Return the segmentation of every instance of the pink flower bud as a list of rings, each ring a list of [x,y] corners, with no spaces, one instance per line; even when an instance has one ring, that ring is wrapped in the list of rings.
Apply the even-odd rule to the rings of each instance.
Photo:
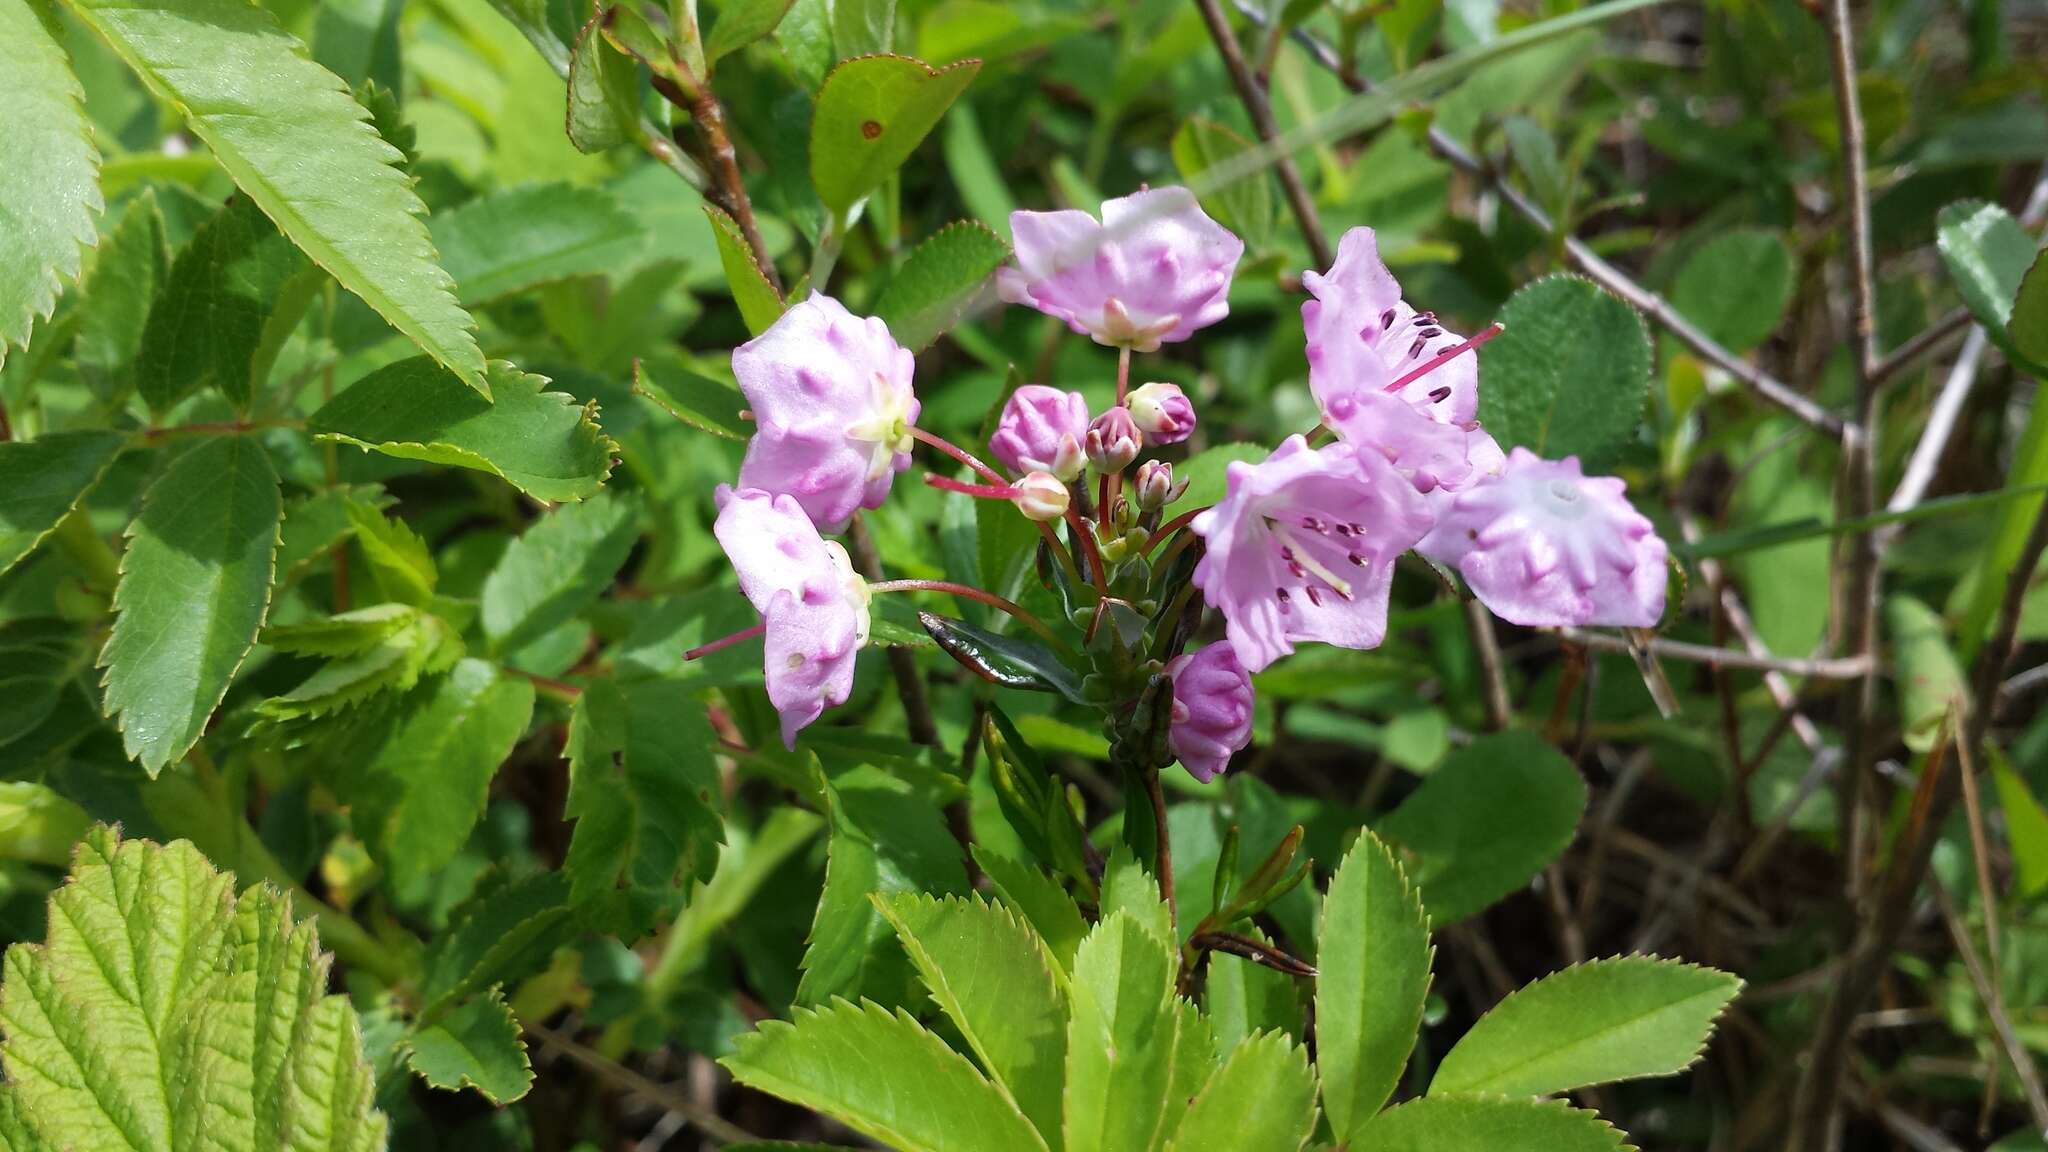
[[[1191,435],[1196,423],[1196,416],[1191,403],[1178,386],[1168,382],[1153,382],[1142,385],[1128,394],[1125,404],[1148,443],[1159,445],[1175,444],[1185,440]]]
[[[1128,409],[1117,405],[1095,419],[1088,429],[1084,441],[1085,452],[1089,467],[1096,472],[1105,474],[1119,472],[1130,465],[1141,452],[1144,442],[1143,437]]]
[[[1047,472],[1060,479],[1071,481],[1080,475],[1085,464],[1082,445],[1090,421],[1086,401],[1079,392],[1065,392],[1042,385],[1026,385],[1017,389],[1005,404],[988,446],[997,460],[1013,472]]]
[[[1205,782],[1226,769],[1233,754],[1248,745],[1251,737],[1254,694],[1250,676],[1229,642],[1223,640],[1169,662],[1165,671],[1173,680],[1174,700],[1168,737],[1169,748],[1194,778]]]
[[[1032,471],[1012,485],[1017,495],[1012,497],[1013,502],[1026,517],[1035,521],[1046,522],[1060,520],[1068,508],[1070,497],[1066,484],[1055,476],[1045,471]]]
[[[1176,483],[1171,463],[1154,460],[1140,465],[1134,484],[1139,507],[1147,511],[1157,511],[1170,504],[1186,491],[1187,481],[1183,480]]]

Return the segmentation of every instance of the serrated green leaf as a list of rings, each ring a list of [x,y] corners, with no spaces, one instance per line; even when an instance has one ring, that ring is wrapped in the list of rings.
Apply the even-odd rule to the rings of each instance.
[[[719,59],[773,33],[791,6],[794,0],[729,0],[720,6],[718,17],[704,41],[703,52],[707,65],[715,65]]]
[[[927,990],[965,1040],[999,1089],[1017,1105],[1055,1152],[1059,1150],[1067,1006],[1063,977],[1036,933],[1001,906],[987,904],[977,896],[939,900],[920,893],[905,893],[877,902],[895,930]]]
[[[1104,866],[1100,892],[1100,919],[1105,920],[1118,911],[1128,913],[1149,931],[1163,940],[1171,939],[1171,910],[1161,897],[1158,883],[1142,863],[1136,860],[1129,845],[1120,842],[1112,850]]]
[[[1205,1012],[1215,1029],[1217,1044],[1225,1054],[1258,1033],[1278,1031],[1299,1039],[1305,1035],[1303,1005],[1296,977],[1229,953],[1211,951],[1206,958],[1203,991]],[[1250,934],[1264,938],[1254,930]]]
[[[477,306],[541,285],[580,276],[605,275],[631,263],[648,244],[641,222],[605,191],[562,183],[525,184],[490,193],[432,218],[431,235],[465,305]]]
[[[424,675],[446,673],[465,653],[460,637],[439,617],[414,613],[393,633],[372,643],[369,647],[337,656],[285,695],[268,698],[257,707],[264,716],[278,721],[312,719],[349,708],[382,693],[410,691]]]
[[[1378,1152],[1502,1152],[1506,1150],[1539,1149],[1543,1152],[1625,1152],[1624,1136],[1593,1112],[1571,1108],[1562,1102],[1458,1097],[1428,1097],[1410,1101],[1380,1114],[1364,1129],[1360,1146]]]
[[[480,398],[426,357],[389,364],[356,382],[309,418],[308,428],[319,437],[396,457],[474,469],[496,475],[538,499],[552,501],[580,500],[596,493],[610,474],[613,447],[594,419],[595,405],[580,405],[566,393],[544,391],[547,378],[522,372],[502,360],[490,363],[489,377],[495,402]]]
[[[2048,365],[2048,254],[2037,254],[2027,273],[2023,276],[2006,329],[2009,343],[2035,366]]]
[[[465,658],[448,673],[430,678],[397,703],[373,755],[331,783],[351,807],[351,823],[375,859],[390,873],[394,884],[403,887],[429,876],[455,856],[484,809],[490,781],[525,729],[533,708],[534,689],[530,681],[505,675],[493,664]]]
[[[422,1013],[433,1013],[495,985],[512,982],[545,965],[548,956],[565,940],[576,920],[569,877],[553,871],[507,881],[498,873],[488,877],[452,916],[449,928],[433,940],[424,959],[421,987]]]
[[[1276,217],[1277,205],[1271,176],[1263,165],[1246,178],[1231,181],[1202,196],[1202,205],[1216,220],[1256,248],[1270,236]],[[1171,156],[1183,179],[1193,184],[1203,172],[1252,151],[1252,143],[1226,126],[1198,115],[1183,122],[1171,141]]]
[[[724,439],[745,441],[753,435],[752,425],[738,416],[746,403],[734,385],[682,369],[668,371],[657,377],[649,373],[643,362],[635,361],[634,392],[644,396],[685,424]]]
[[[1575,766],[1530,732],[1510,731],[1483,736],[1450,755],[1398,808],[1375,826],[1377,832],[1418,857],[1410,875],[1434,921],[1441,926],[1465,919],[1525,885],[1570,845],[1586,803],[1586,787]]]
[[[83,660],[86,638],[77,625],[56,618],[26,618],[0,622],[0,748],[30,735],[51,719],[70,679],[75,677]]]
[[[368,115],[339,78],[308,58],[304,45],[280,28],[268,11],[242,0],[171,0],[140,8],[113,0],[72,0],[70,6],[155,92],[176,107],[231,177],[303,252],[466,384],[489,396],[484,360],[473,336],[474,322],[455,300],[450,277],[438,266],[423,220],[424,206],[394,162],[401,157],[368,123]]]
[[[2008,325],[2014,315],[2015,301],[2039,250],[2035,239],[2003,207],[1978,201],[1962,201],[1945,206],[1937,216],[1937,247],[1966,306],[1995,344],[2024,360],[2008,335]]]
[[[0,364],[11,346],[27,344],[35,320],[51,316],[64,279],[76,280],[81,270],[83,250],[96,242],[95,218],[103,208],[98,176],[100,159],[83,105],[84,90],[73,74],[65,52],[30,0],[0,2],[0,106],[8,110],[9,129],[0,135],[0,218],[9,222],[0,233]]]
[[[139,392],[152,411],[160,415],[202,387],[215,387],[236,406],[245,408],[267,379],[285,337],[302,317],[324,275],[245,197],[232,197],[177,255],[149,312],[136,371]]]
[[[601,153],[636,138],[639,125],[639,80],[634,62],[611,46],[602,33],[602,12],[584,22],[572,47],[567,68],[568,91],[566,121],[567,134],[573,146],[585,153]]]
[[[260,634],[261,643],[280,651],[313,656],[346,656],[369,650],[412,624],[420,615],[418,608],[408,604],[384,603],[297,624],[266,627]]]
[[[885,322],[899,345],[920,352],[954,325],[991,276],[1009,255],[1008,245],[983,225],[972,221],[951,223],[922,241],[908,255],[875,300],[873,312]]]
[[[1309,1066],[1306,1050],[1292,1043],[1284,1033],[1260,1033],[1237,1047],[1195,1098],[1169,1147],[1175,1152],[1298,1152],[1314,1131],[1316,1119],[1316,1078]]]
[[[113,407],[134,388],[149,312],[168,275],[170,260],[163,217],[154,189],[147,188],[126,207],[117,225],[102,242],[87,280],[77,315],[78,325],[71,350],[79,373],[99,400]]]
[[[622,681],[606,678],[587,684],[572,713],[567,749],[571,767],[565,815],[576,819],[565,864],[578,902],[590,900],[615,886],[623,875],[628,884],[672,903],[691,879],[709,879],[722,835],[718,768],[714,756],[718,741],[700,705],[678,701],[677,686],[667,681]]]
[[[821,1009],[796,1009],[792,1022],[771,1021],[737,1039],[735,1052],[720,1061],[740,1083],[822,1113],[901,1152],[1046,1152],[1047,1147],[1022,1114],[963,1057],[904,1013],[839,1000]]]
[[[1742,981],[1726,972],[1645,956],[1624,956],[1582,963],[1545,977],[1509,995],[1478,1021],[1441,1061],[1428,1088],[1431,1097],[1462,1094],[1517,1096],[1548,1095],[1600,1083],[1676,1073],[1692,1065],[1702,1053],[1717,1016],[1742,988]]]
[[[827,780],[820,772],[814,781],[821,790],[828,820],[828,848],[825,881],[802,962],[803,973],[797,991],[799,1002],[815,1004],[836,996],[866,992],[883,996],[897,990],[881,977],[902,960],[888,924],[869,898],[874,893],[924,892],[953,895],[965,890],[965,873],[959,844],[953,839],[938,805],[905,781],[880,768],[863,765]]]
[[[758,262],[749,243],[734,220],[717,207],[706,203],[702,208],[711,223],[717,249],[731,295],[751,335],[758,336],[774,323],[787,308],[787,304]]]
[[[1175,960],[1166,940],[1125,911],[1104,917],[1077,950],[1071,989],[1072,1014],[1067,1044],[1064,1122],[1065,1152],[1142,1152],[1159,1146],[1161,1123],[1166,1113],[1177,1031],[1173,990]]]
[[[268,606],[282,511],[278,478],[262,445],[252,437],[230,436],[205,440],[176,459],[150,488],[132,525],[114,598],[117,620],[98,662],[104,669],[104,713],[117,718],[126,751],[152,776],[181,757],[198,739],[257,637]]]
[[[936,70],[908,56],[878,55],[845,60],[831,70],[820,90],[812,122],[810,151],[813,182],[821,199],[832,212],[842,215],[901,166],[980,70],[979,60],[962,61]],[[843,39],[839,46],[842,54],[851,54]]]
[[[1323,905],[1316,956],[1316,1032],[1325,1111],[1338,1141],[1360,1144],[1359,1134],[1394,1091],[1417,1039],[1430,980],[1432,952],[1424,906],[1386,846],[1369,830],[1362,831],[1333,877]]]
[[[637,539],[640,500],[601,492],[590,499],[550,511],[511,543],[485,581],[481,593],[480,625],[495,652],[512,652],[569,620],[603,594],[625,562]]]
[[[233,876],[216,872],[190,843],[127,842],[102,826],[81,842],[69,882],[52,896],[47,942],[9,947],[0,999],[7,1100],[15,1107],[14,1124],[47,1148],[146,1149],[198,1147],[201,1132],[211,1148],[290,1148],[307,1152],[374,1152],[385,1147],[386,1120],[372,1108],[374,1079],[364,1055],[356,1016],[345,997],[325,995],[328,965],[309,922],[294,924],[287,898],[267,887],[252,888],[237,901]]]
[[[1760,346],[1777,330],[1792,296],[1796,271],[1792,254],[1777,232],[1759,229],[1734,229],[1715,236],[1688,257],[1672,286],[1671,305],[1724,347],[1739,353]]]
[[[373,582],[388,600],[416,607],[425,607],[431,602],[438,579],[438,570],[426,542],[403,521],[386,515],[374,504],[359,500],[349,502],[348,515],[358,546],[368,563]]]
[[[532,1086],[533,1072],[520,1036],[520,1027],[498,989],[494,987],[417,1031],[408,1040],[407,1065],[430,1086],[453,1091],[471,1086],[494,1104],[502,1105],[523,1098]]]
[[[6,572],[36,549],[98,482],[126,444],[126,437],[113,432],[75,431],[48,434],[33,440],[0,442],[0,573]]]
[[[1520,446],[1551,459],[1576,454],[1595,466],[1610,458],[1633,433],[1642,416],[1651,364],[1649,339],[1639,314],[1583,277],[1560,274],[1534,281],[1513,294],[1499,316],[1506,330],[1480,351],[1480,420],[1505,450]]]
[[[354,534],[355,524],[351,514],[352,505],[360,504],[367,509],[379,512],[393,501],[375,485],[341,485],[320,490],[295,500],[287,501],[278,554],[276,582],[281,586],[294,581]]]
[[[1075,953],[1089,928],[1074,899],[1050,876],[1033,866],[1003,857],[976,846],[972,856],[994,886],[999,896],[1029,922],[1065,975],[1071,975]]]

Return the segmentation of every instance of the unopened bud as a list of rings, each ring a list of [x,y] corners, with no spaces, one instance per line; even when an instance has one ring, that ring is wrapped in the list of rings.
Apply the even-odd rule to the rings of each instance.
[[[1176,483],[1171,464],[1164,461],[1152,460],[1140,465],[1136,475],[1135,490],[1138,506],[1145,511],[1158,511],[1175,501],[1187,489],[1187,482],[1183,480]]]
[[[1067,510],[1070,499],[1067,486],[1049,472],[1034,471],[1024,476],[1013,485],[1012,501],[1026,517],[1034,521],[1047,522],[1061,519]]]
[[[1143,447],[1143,436],[1127,408],[1120,406],[1110,409],[1095,419],[1087,431],[1084,446],[1089,468],[1103,474],[1121,472],[1136,459]]]
[[[1191,403],[1178,386],[1168,382],[1151,382],[1132,390],[1126,398],[1126,405],[1147,441],[1159,445],[1179,443],[1191,435],[1196,424],[1196,416]]]

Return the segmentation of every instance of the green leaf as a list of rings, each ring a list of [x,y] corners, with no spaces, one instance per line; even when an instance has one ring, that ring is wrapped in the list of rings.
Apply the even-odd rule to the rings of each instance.
[[[893,50],[897,0],[834,0],[831,6],[832,34],[837,53],[842,58],[864,56]]]
[[[1196,1096],[1169,1147],[1173,1152],[1297,1152],[1315,1131],[1317,1079],[1309,1066],[1306,1049],[1294,1044],[1284,1033],[1270,1032],[1253,1037],[1237,1047]]]
[[[0,573],[4,573],[35,550],[95,486],[126,444],[126,437],[116,433],[96,431],[54,432],[29,441],[0,441]]]
[[[1718,234],[1688,257],[1672,286],[1671,301],[1675,308],[1723,346],[1740,353],[1761,345],[1777,330],[1792,296],[1796,271],[1793,256],[1777,232],[1759,229],[1734,229]]]
[[[402,156],[368,124],[368,115],[340,79],[308,58],[304,45],[280,28],[269,12],[243,0],[168,0],[141,8],[114,0],[71,0],[70,5],[156,93],[176,107],[231,177],[300,249],[441,364],[488,397],[485,364],[473,334],[474,322],[455,300],[450,279],[438,264],[423,220],[424,206],[395,162]]]
[[[1742,980],[1717,970],[1633,954],[1579,964],[1545,977],[1509,995],[1478,1021],[1441,1061],[1428,1088],[1431,1097],[1460,1094],[1515,1096],[1548,1095],[1612,1081],[1673,1074],[1691,1066],[1701,1055],[1718,1015],[1742,988]]]
[[[905,1013],[870,1003],[860,1006],[841,1000],[819,1009],[796,1009],[792,1022],[770,1021],[736,1040],[735,1052],[719,1061],[742,1084],[817,1111],[901,1152],[1046,1152],[1047,1147],[1022,1114],[963,1057]]]
[[[615,887],[622,874],[630,885],[669,901],[680,895],[679,880],[709,878],[722,834],[718,767],[713,757],[718,741],[702,708],[688,702],[679,707],[673,683],[647,680],[625,682],[608,678],[587,683],[572,712],[567,752],[571,767],[565,815],[576,820],[564,866],[579,904]]]
[[[564,623],[595,601],[611,584],[637,540],[640,502],[630,496],[620,499],[602,491],[590,499],[550,511],[510,544],[502,557],[482,587],[480,621],[493,651],[510,653]]]
[[[339,485],[332,488],[323,488],[298,499],[287,501],[277,561],[276,581],[280,586],[297,580],[355,533],[351,507],[358,505],[378,512],[392,502],[376,485]]]
[[[913,351],[922,351],[954,325],[991,276],[1009,255],[1009,248],[998,236],[977,222],[967,221],[946,225],[915,247],[876,298],[873,313],[885,321],[897,342]]]
[[[382,693],[411,691],[423,675],[445,673],[463,656],[464,648],[459,636],[440,617],[413,612],[400,629],[364,649],[335,657],[286,694],[265,699],[257,708],[262,715],[274,721],[310,720],[349,708]]]
[[[844,60],[829,73],[819,94],[812,122],[810,155],[813,181],[821,199],[833,213],[844,216],[854,204],[899,169],[979,71],[980,61],[968,59],[936,70],[908,56],[880,55]],[[842,36],[839,46],[842,53],[850,51]]]
[[[1035,867],[997,855],[978,846],[973,849],[973,858],[989,879],[1000,897],[1031,924],[1064,975],[1071,974],[1075,952],[1089,927],[1073,898],[1050,876]]]
[[[752,424],[738,416],[745,403],[737,388],[731,384],[685,370],[658,379],[648,372],[643,362],[636,360],[633,390],[690,426],[725,439],[746,442],[752,435]]]
[[[8,0],[0,5],[0,106],[7,109],[8,129],[0,135],[0,218],[8,222],[0,232],[0,364],[10,346],[27,344],[34,321],[51,316],[64,279],[79,278],[83,250],[96,242],[95,218],[104,208],[98,178],[100,160],[91,124],[83,107],[84,90],[73,74],[64,50],[31,0]]]
[[[1509,116],[1502,125],[1516,166],[1539,203],[1555,213],[1567,206],[1566,199],[1569,194],[1569,182],[1553,136],[1540,124],[1526,116]],[[1426,7],[1409,0],[1410,9]]]
[[[1210,506],[1223,499],[1227,492],[1229,464],[1240,462],[1257,463],[1272,452],[1268,446],[1248,443],[1232,443],[1211,447],[1193,455],[1185,463],[1175,466],[1175,479],[1187,482],[1187,489],[1174,506],[1177,512]]]
[[[297,324],[324,276],[247,198],[235,196],[206,222],[177,256],[149,312],[136,371],[138,389],[152,411],[160,415],[197,390],[211,386],[244,410],[266,381],[285,338]]]
[[[1215,219],[1256,248],[1270,236],[1278,210],[1271,176],[1262,168],[1250,176],[1222,185],[1202,198],[1202,205]],[[1198,116],[1185,121],[1170,142],[1173,162],[1184,179],[1194,182],[1201,174],[1223,162],[1253,151],[1252,143],[1223,124]]]
[[[1991,767],[2016,871],[2015,887],[2022,896],[2035,897],[2048,890],[2048,811],[2034,795],[2023,777],[1993,749]]]
[[[1995,344],[2024,360],[2007,335],[2021,286],[2037,257],[2038,246],[2034,238],[2002,207],[1978,201],[1962,201],[1943,207],[1937,218],[1937,247],[1964,302]]]
[[[400,701],[377,749],[366,762],[347,768],[334,784],[351,808],[351,823],[372,854],[401,888],[426,878],[453,859],[484,809],[491,778],[524,732],[533,708],[534,688],[529,680],[502,674],[494,664],[465,658],[446,674],[430,678]]]
[[[416,607],[426,607],[431,603],[438,578],[437,567],[424,540],[401,520],[388,517],[375,505],[362,501],[351,501],[348,512],[357,543],[367,561],[373,581],[387,599]]]
[[[97,398],[111,406],[133,390],[149,312],[167,277],[170,262],[163,218],[154,189],[147,188],[128,205],[111,234],[103,239],[89,275],[77,315],[78,325],[71,352],[79,372]]]
[[[269,887],[254,887],[236,900],[234,876],[216,872],[190,843],[121,842],[114,830],[102,826],[89,833],[76,853],[70,881],[51,896],[46,943],[11,945],[0,990],[1,1053],[9,1073],[5,1091],[19,1127],[32,1131],[38,1148],[144,1149],[200,1147],[247,1150],[290,1147],[305,1152],[375,1152],[386,1147],[386,1120],[371,1107],[375,1080],[364,1053],[356,1014],[345,997],[325,995],[329,965],[310,922],[294,923],[288,899]]]
[[[1063,987],[1065,973],[1057,967],[1036,933],[1007,909],[973,896],[938,899],[915,892],[875,901],[894,928],[928,992],[967,1042],[1000,1091],[1012,1100],[1051,1145],[1059,1145],[1068,1000]]]
[[[253,437],[229,436],[206,440],[177,458],[145,494],[140,514],[130,526],[114,601],[117,619],[98,663],[105,668],[103,712],[117,718],[126,751],[153,777],[195,744],[256,639],[268,606],[282,511],[278,478],[262,445]]]
[[[1934,747],[1941,726],[1967,692],[1966,676],[1949,642],[1947,625],[1941,616],[1919,600],[1901,594],[1887,597],[1884,604],[1884,621],[1898,698],[1903,741],[1911,751],[1926,753]]]
[[[1119,843],[1112,850],[1104,866],[1100,895],[1100,919],[1105,920],[1117,912],[1125,912],[1162,940],[1171,939],[1171,911],[1161,897],[1158,883],[1144,865],[1135,859],[1128,844]]]
[[[900,962],[900,951],[889,943],[893,931],[869,898],[872,893],[926,892],[943,895],[964,892],[966,878],[959,844],[952,836],[937,804],[904,780],[880,768],[863,764],[828,780],[820,773],[815,776],[827,812],[829,834],[825,881],[803,959],[797,999],[812,1004],[863,990],[885,993],[880,977],[889,962]]]
[[[1587,789],[1576,768],[1558,752],[1529,732],[1510,731],[1483,736],[1449,756],[1397,809],[1377,824],[1376,831],[1418,857],[1411,874],[1436,924],[1451,924],[1473,915],[1525,885],[1569,846],[1586,803]]]
[[[27,618],[0,622],[0,749],[30,735],[55,717],[62,719],[58,705],[82,663],[87,640],[78,627],[56,618]]]
[[[2019,353],[2034,365],[2048,365],[2048,254],[2037,254],[2030,268],[2022,279],[2006,329],[2008,341]]]
[[[1627,1152],[1624,1136],[1593,1112],[1575,1109],[1561,1102],[1435,1096],[1413,1100],[1384,1112],[1364,1128],[1361,1147],[1377,1152],[1503,1152],[1526,1149],[1548,1152]]]
[[[602,12],[582,24],[568,60],[566,131],[573,146],[583,153],[601,153],[637,138],[640,115],[638,74],[632,59],[612,47],[602,33]]]
[[[384,603],[293,625],[265,627],[260,640],[273,649],[302,655],[330,657],[352,655],[369,650],[402,631],[419,618],[419,609],[408,604]]]
[[[505,1104],[523,1098],[532,1086],[533,1072],[520,1037],[520,1028],[499,990],[495,987],[410,1035],[406,1060],[412,1070],[433,1087],[452,1091],[471,1086],[494,1104]]]
[[[1549,458],[1578,455],[1595,465],[1611,457],[1633,433],[1642,415],[1651,365],[1650,344],[1642,320],[1630,307],[1583,278],[1561,274],[1538,279],[1514,293],[1499,317],[1506,330],[1480,352],[1480,419],[1504,450],[1520,446]]]
[[[426,357],[392,363],[359,380],[309,418],[308,428],[322,439],[351,444],[390,456],[474,469],[496,475],[538,499],[552,501],[579,500],[597,493],[610,472],[614,447],[595,421],[595,404],[581,405],[565,393],[543,391],[547,378],[525,373],[502,361],[492,361],[488,378],[496,401],[483,400]]]
[[[706,203],[702,209],[711,222],[717,249],[731,295],[750,333],[757,336],[764,332],[782,315],[788,305],[757,261],[751,246],[734,220],[715,206]]]
[[[1298,1038],[1304,1035],[1304,1012],[1295,977],[1235,955],[1212,951],[1207,955],[1203,989],[1205,1013],[1213,1025],[1218,1045],[1226,1054],[1259,1033],[1279,1031]]]
[[[44,784],[26,781],[0,781],[0,857],[10,861],[28,861],[56,867],[66,867],[78,841],[88,833],[93,823],[83,808]],[[6,649],[0,647],[0,662],[5,660]]]
[[[541,285],[581,276],[605,275],[633,262],[648,244],[640,220],[605,191],[562,183],[524,184],[487,194],[431,219],[431,234],[464,305],[477,306]]]
[[[918,619],[938,645],[961,664],[989,683],[1023,690],[1058,693],[1075,702],[1087,702],[1081,681],[1054,650],[1035,639],[1000,635],[961,621],[921,611]]]
[[[436,937],[426,953],[421,991],[422,1013],[431,1014],[493,986],[513,981],[541,968],[558,945],[565,943],[576,919],[568,876],[552,871],[509,881],[494,872],[478,885],[476,893],[452,914],[448,930]]]
[[[703,52],[707,65],[714,65],[721,58],[773,33],[791,6],[793,0],[728,0],[720,5],[718,17],[704,41]]]
[[[1363,830],[1333,877],[1323,906],[1318,942],[1315,998],[1318,1065],[1323,1081],[1324,1106],[1338,1141],[1362,1145],[1359,1135],[1392,1093],[1417,1039],[1430,980],[1433,953],[1424,906],[1386,846],[1369,830]]]
[[[1072,1014],[1067,1045],[1064,1134],[1066,1152],[1145,1152],[1159,1146],[1160,1126],[1169,1112],[1168,1097],[1177,1033],[1172,986],[1176,963],[1167,941],[1127,913],[1119,912],[1103,919],[1078,948],[1071,988]]]

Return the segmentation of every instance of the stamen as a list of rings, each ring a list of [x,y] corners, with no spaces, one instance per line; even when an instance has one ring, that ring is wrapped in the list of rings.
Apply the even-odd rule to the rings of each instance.
[[[1314,606],[1321,607],[1321,599],[1320,594],[1314,586],[1305,586],[1305,591],[1311,602]]]
[[[1320,579],[1342,598],[1349,601],[1352,597],[1350,583],[1327,568],[1305,549],[1300,548],[1284,526],[1278,523],[1271,523],[1271,531],[1282,544],[1281,554],[1297,578],[1305,579],[1307,575],[1312,574]]]
[[[1363,569],[1368,566],[1368,562],[1365,557],[1355,552],[1347,553],[1347,560],[1354,566]]]
[[[693,661],[726,648],[764,634],[767,627],[764,622],[754,626],[686,651],[683,656],[684,661]]]
[[[1441,403],[1449,398],[1454,390],[1449,386],[1441,386],[1429,392],[1429,399],[1432,404]]]
[[[944,490],[986,499],[1012,500],[1020,494],[1014,486],[979,485],[967,483],[931,473],[924,473],[923,480],[930,486]]]
[[[1325,533],[1328,527],[1318,518],[1313,516],[1303,517],[1302,526],[1307,529],[1319,533]]]
[[[1465,352],[1475,349],[1499,335],[1504,329],[1503,325],[1495,323],[1468,339],[1440,353],[1401,376],[1382,390],[1387,393],[1396,393],[1411,383]]]
[[[1382,313],[1381,318],[1381,327],[1383,331],[1391,328],[1396,316],[1396,310],[1390,308]]]

